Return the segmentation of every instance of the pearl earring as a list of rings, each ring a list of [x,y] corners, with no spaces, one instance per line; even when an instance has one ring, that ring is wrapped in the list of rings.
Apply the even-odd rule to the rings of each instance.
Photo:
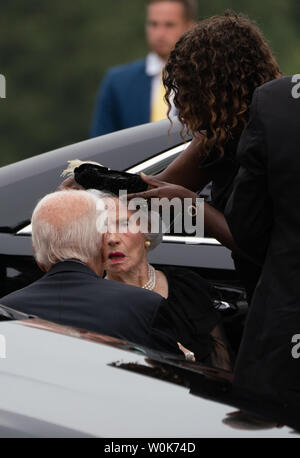
[[[151,246],[151,242],[148,240],[146,240],[145,243],[145,248],[147,248],[147,249]]]

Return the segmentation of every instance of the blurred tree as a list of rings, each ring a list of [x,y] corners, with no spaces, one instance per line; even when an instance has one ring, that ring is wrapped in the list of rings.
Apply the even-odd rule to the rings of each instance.
[[[0,99],[0,146],[1,150],[0,166],[65,145],[82,140],[87,139],[97,89],[105,70],[109,67],[145,56],[147,49],[144,34],[145,0],[76,0],[72,2],[65,0],[1,0],[0,28],[1,32],[0,53],[0,73],[6,77],[6,99]],[[227,7],[244,13],[258,22],[277,57],[285,74],[300,72],[300,40],[298,31],[300,18],[299,0],[214,0],[209,2],[199,1],[199,19],[215,14],[222,14]]]

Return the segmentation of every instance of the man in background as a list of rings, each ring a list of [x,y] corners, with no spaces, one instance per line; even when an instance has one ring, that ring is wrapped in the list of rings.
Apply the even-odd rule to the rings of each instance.
[[[182,34],[194,26],[196,18],[196,0],[148,0],[146,26],[146,35],[150,52],[144,59],[110,69],[105,76],[99,89],[91,127],[91,137],[94,137],[130,127],[166,118],[167,106],[163,99],[165,93],[162,82],[161,73],[171,51]]]

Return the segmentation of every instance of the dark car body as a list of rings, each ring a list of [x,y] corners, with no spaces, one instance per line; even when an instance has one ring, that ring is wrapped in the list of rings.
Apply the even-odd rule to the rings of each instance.
[[[0,437],[56,437],[153,438],[254,437],[297,437],[297,433],[289,427],[277,428],[274,423],[241,425],[228,415],[238,406],[240,401],[231,397],[230,390],[231,373],[191,363],[177,356],[161,353],[110,337],[59,325],[17,313],[0,305],[0,336],[5,336],[6,346],[6,359],[0,359],[0,379],[2,395],[0,401]]]

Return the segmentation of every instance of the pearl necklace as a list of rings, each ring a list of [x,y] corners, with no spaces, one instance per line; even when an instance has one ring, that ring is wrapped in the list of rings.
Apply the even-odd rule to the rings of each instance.
[[[148,281],[141,287],[148,290],[152,290],[155,288],[156,282],[156,272],[153,266],[149,264],[148,265]]]
[[[142,287],[143,289],[152,290],[155,288],[156,284],[156,272],[153,266],[149,264],[148,265],[148,280]],[[105,275],[104,279],[108,279],[107,275],[106,277]]]

